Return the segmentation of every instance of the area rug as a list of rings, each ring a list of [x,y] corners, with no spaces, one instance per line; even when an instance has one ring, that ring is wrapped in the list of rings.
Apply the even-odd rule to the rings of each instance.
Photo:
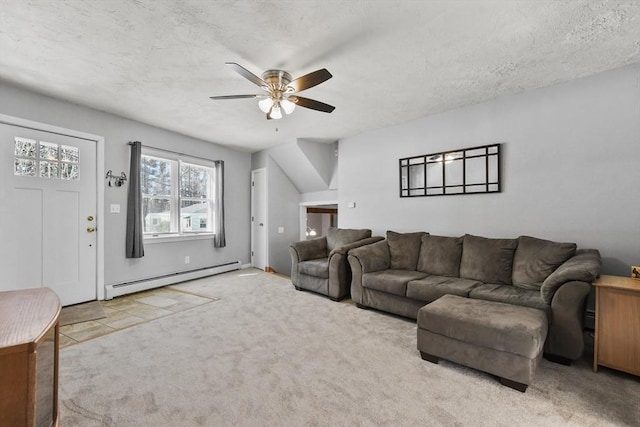
[[[102,306],[99,301],[92,301],[90,302],[64,307],[62,309],[60,315],[60,326],[62,326],[104,318],[107,317],[106,316]]]
[[[288,280],[256,270],[242,270],[180,284],[176,288],[203,295],[215,295],[221,298],[216,304],[207,304],[60,350],[59,394],[62,426],[509,426],[612,426],[637,425],[640,418],[640,383],[637,378],[605,369],[593,374],[588,360],[578,360],[572,367],[542,361],[532,385],[524,394],[501,385],[493,376],[446,361],[437,365],[423,361],[416,349],[416,322],[369,310],[362,310],[347,302],[336,303],[324,297],[295,290]]]

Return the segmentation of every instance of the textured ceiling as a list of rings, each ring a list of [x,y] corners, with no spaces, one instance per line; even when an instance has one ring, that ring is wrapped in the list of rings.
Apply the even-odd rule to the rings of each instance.
[[[299,138],[333,140],[507,94],[585,76],[640,61],[640,3],[636,1],[541,1],[393,1],[355,0],[257,1],[149,0],[0,0],[0,79],[42,93],[213,142],[252,152]],[[237,62],[259,76],[266,68],[282,68],[295,77],[326,67],[334,78],[301,94],[336,106],[335,112],[328,114],[299,108],[281,120],[267,121],[253,99],[211,101],[208,96],[259,93],[259,89],[224,65],[228,61]]]

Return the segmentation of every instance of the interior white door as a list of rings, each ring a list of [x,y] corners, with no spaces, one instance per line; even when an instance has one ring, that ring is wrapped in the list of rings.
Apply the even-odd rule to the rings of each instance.
[[[251,182],[252,182],[251,193],[251,252],[251,262],[254,267],[266,270],[268,260],[267,249],[267,200],[266,169],[258,169],[252,171]]]
[[[0,291],[15,290],[37,287],[49,287],[57,293],[63,305],[68,305],[97,299],[96,272],[97,257],[96,216],[96,142],[32,129],[14,125],[0,124]]]

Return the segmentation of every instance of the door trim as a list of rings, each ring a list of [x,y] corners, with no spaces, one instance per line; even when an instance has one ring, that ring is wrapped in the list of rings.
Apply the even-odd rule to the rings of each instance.
[[[255,173],[264,171],[264,178],[265,184],[264,189],[265,193],[264,197],[265,203],[264,209],[265,209],[265,228],[264,251],[264,255],[265,263],[264,268],[266,271],[269,267],[269,230],[268,223],[269,225],[268,208],[268,172],[267,168],[260,168],[251,170],[251,200],[250,215],[254,217],[254,187],[253,185]],[[253,222],[250,217],[251,240],[250,247],[250,251],[253,252],[255,240]],[[251,252],[250,257],[251,265],[255,268],[253,255]]]
[[[299,205],[299,228],[300,240],[306,240],[307,238],[306,234],[307,214],[307,206],[326,205],[338,205],[338,200],[332,200],[330,201],[317,201],[301,202]]]
[[[0,124],[4,124],[22,127],[38,131],[53,133],[61,135],[93,141],[96,143],[96,201],[97,231],[96,264],[96,295],[98,300],[104,300],[104,226],[105,222],[104,203],[104,180],[99,178],[104,176],[105,143],[104,137],[96,135],[34,121],[3,114],[0,114]]]

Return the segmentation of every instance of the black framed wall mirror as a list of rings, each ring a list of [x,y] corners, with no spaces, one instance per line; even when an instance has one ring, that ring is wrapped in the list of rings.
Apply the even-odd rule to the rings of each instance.
[[[501,192],[500,177],[501,162],[500,155],[500,144],[487,145],[403,158],[399,160],[400,184],[400,197],[413,197],[470,194],[489,193]]]

